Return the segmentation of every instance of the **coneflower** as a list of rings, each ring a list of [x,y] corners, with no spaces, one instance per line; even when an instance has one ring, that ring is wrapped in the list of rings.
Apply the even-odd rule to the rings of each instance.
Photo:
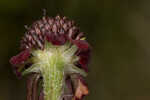
[[[55,18],[47,17],[49,16],[44,16],[43,18],[34,22],[30,27],[26,27],[27,31],[21,41],[21,51],[18,55],[14,56],[10,59],[10,62],[13,66],[13,68],[18,77],[20,77],[20,78],[25,75],[28,75],[27,84],[27,100],[81,100],[84,96],[88,94],[88,89],[86,84],[85,83],[84,78],[87,74],[88,68],[87,70],[88,61],[89,63],[90,51],[90,47],[86,40],[85,39],[83,32],[80,32],[79,28],[75,25],[74,21],[67,19],[69,18],[57,16]]]

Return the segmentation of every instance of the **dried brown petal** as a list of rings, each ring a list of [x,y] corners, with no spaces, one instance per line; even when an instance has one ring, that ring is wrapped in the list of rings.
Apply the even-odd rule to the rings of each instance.
[[[86,84],[85,81],[84,81],[82,76],[78,74],[71,74],[71,78],[73,85],[74,95],[73,100],[82,100],[83,96],[88,95],[89,92]]]
[[[84,95],[88,95],[89,92],[87,87],[79,78],[78,82],[78,86],[76,90],[75,89],[75,94],[74,98],[81,100]]]

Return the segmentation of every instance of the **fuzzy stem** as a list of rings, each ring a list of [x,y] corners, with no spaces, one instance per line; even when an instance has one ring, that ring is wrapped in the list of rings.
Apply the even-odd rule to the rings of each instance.
[[[60,100],[62,93],[63,80],[64,76],[63,69],[64,71],[64,64],[61,57],[57,52],[56,55],[49,57],[51,58],[47,57],[47,63],[43,66],[45,67],[42,67],[43,82],[44,94],[44,100]]]

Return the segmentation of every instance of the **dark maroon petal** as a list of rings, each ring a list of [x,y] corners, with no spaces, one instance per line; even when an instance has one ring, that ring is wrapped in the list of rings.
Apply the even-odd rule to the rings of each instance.
[[[85,50],[89,48],[89,44],[84,40],[75,40],[72,42],[76,45],[77,45],[78,48],[81,49]]]
[[[91,49],[90,48],[86,50],[79,50],[77,54],[78,57],[79,55],[79,62],[78,62],[80,66],[79,67],[83,68],[87,73],[88,71],[88,67],[87,67],[89,63],[91,55]]]
[[[54,45],[61,45],[65,44],[66,40],[65,36],[63,35],[55,35],[54,33],[52,34],[47,34],[47,36],[46,36],[48,41],[52,43]]]
[[[36,75],[33,83],[33,94],[32,92],[33,96],[32,98],[34,98],[31,100],[37,100],[38,96],[37,93],[38,93],[37,89],[38,91],[38,85],[40,77],[40,75],[38,74],[34,74]]]
[[[10,63],[15,66],[19,64],[25,63],[23,62],[25,61],[29,58],[30,54],[30,50],[28,49],[27,49],[23,51],[16,56],[14,56],[10,59]]]
[[[27,100],[32,100],[32,94],[33,84],[34,74],[31,74],[31,75],[27,77]]]
[[[80,57],[79,62],[79,63],[86,72],[88,72],[88,67],[87,66],[89,61],[87,57]]]
[[[33,98],[35,95],[33,89],[34,89],[38,86],[35,85],[37,85],[35,79],[36,81],[37,76],[38,78],[39,76],[40,75],[34,73],[30,74],[27,78],[27,100],[36,100]]]

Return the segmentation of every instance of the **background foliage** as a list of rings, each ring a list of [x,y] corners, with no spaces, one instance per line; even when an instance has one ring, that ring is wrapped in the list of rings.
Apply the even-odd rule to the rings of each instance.
[[[0,65],[0,100],[25,100],[25,79],[19,80],[15,76],[12,71],[11,66],[8,62],[11,56],[16,55],[19,51],[19,42],[25,31],[24,25],[30,25],[34,21],[42,17],[42,9],[46,8],[49,16],[55,16],[58,14],[64,15],[76,21],[81,28],[81,30],[85,32],[88,40],[91,44],[93,48],[93,55],[91,63],[89,67],[90,71],[87,80],[89,85],[90,91],[90,95],[85,98],[85,100],[150,100],[150,45],[150,0],[0,0]]]

